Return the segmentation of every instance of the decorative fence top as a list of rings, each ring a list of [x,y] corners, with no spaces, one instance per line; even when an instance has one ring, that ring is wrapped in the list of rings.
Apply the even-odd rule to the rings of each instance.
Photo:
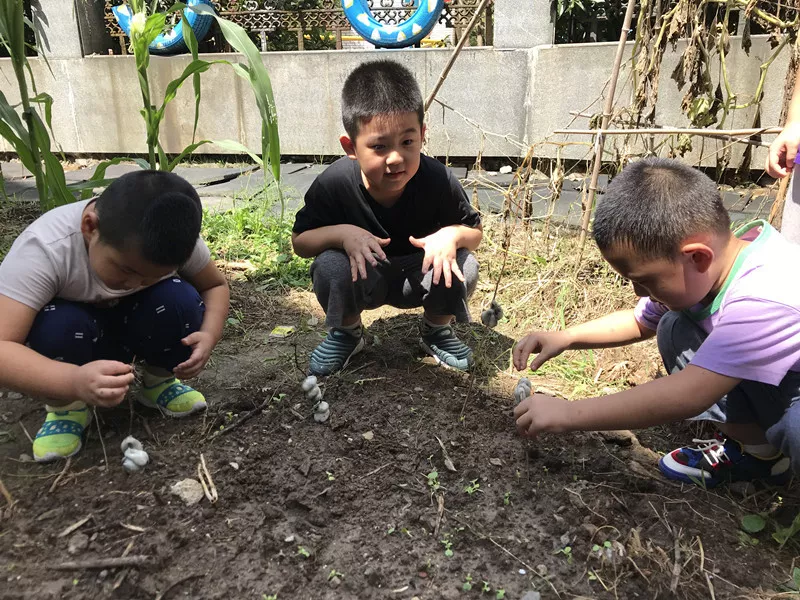
[[[221,16],[239,24],[248,31],[262,36],[262,45],[265,50],[263,34],[280,30],[298,32],[298,48],[303,49],[302,37],[312,31],[326,31],[336,34],[337,47],[341,47],[341,33],[351,31],[351,26],[344,14],[340,0],[320,0],[317,8],[293,10],[281,10],[274,8],[275,2],[270,0],[214,0],[213,4]],[[415,9],[417,0],[368,0],[375,19],[385,25],[394,25],[407,19]],[[475,13],[479,0],[453,0],[446,4],[438,23],[455,30],[457,36],[465,28]],[[106,28],[110,35],[119,39],[122,52],[126,53],[124,35],[110,11],[112,5],[122,4],[123,0],[106,0]],[[480,33],[480,42],[491,43],[491,14],[488,9],[477,29]],[[167,8],[173,2],[163,1],[163,8]]]

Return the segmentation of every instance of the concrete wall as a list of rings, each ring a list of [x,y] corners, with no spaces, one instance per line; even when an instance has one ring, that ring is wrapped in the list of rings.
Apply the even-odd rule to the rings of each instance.
[[[608,79],[616,44],[541,46],[525,49],[465,48],[437,97],[455,111],[434,104],[429,115],[429,151],[436,155],[463,156],[520,156],[522,145],[544,141],[554,129],[563,128],[574,119],[568,111],[600,112],[603,100],[598,100]],[[66,153],[104,153],[121,155],[146,152],[144,123],[140,113],[141,102],[133,56],[93,56],[49,60],[53,73],[40,60],[31,61],[38,88],[53,95],[55,137]],[[283,154],[340,155],[338,139],[341,134],[339,95],[345,76],[360,62],[388,56],[406,64],[415,74],[426,97],[450,55],[450,49],[411,49],[392,51],[320,51],[264,53],[263,57],[276,94]],[[227,65],[216,65],[202,76],[203,93],[198,139],[234,139],[258,149],[261,124],[251,90]],[[754,37],[750,56],[746,56],[734,37],[728,62],[733,86],[742,99],[749,98],[757,83],[759,67],[771,51],[765,38]],[[167,152],[176,153],[191,141],[194,105],[191,82],[187,82],[167,112],[161,138]],[[679,108],[683,93],[669,77],[682,49],[666,51],[661,77],[657,123],[674,127],[687,123]],[[769,68],[762,121],[764,125],[777,124],[788,52]],[[151,58],[151,82],[159,99],[167,83],[178,75],[189,61],[187,57]],[[9,60],[0,58],[0,81],[15,81]],[[740,110],[727,126],[750,127],[750,113]],[[620,83],[616,103],[621,106],[630,100],[630,85]],[[586,154],[587,148],[570,148],[564,156],[578,158]],[[556,146],[537,146],[539,155],[554,156]],[[204,56],[208,59],[238,60],[234,54]],[[15,85],[3,84],[4,92],[15,101]],[[585,128],[589,121],[578,118],[572,127]],[[705,156],[715,143],[707,142]],[[11,151],[1,141],[0,150]],[[623,81],[630,79],[626,70]]]

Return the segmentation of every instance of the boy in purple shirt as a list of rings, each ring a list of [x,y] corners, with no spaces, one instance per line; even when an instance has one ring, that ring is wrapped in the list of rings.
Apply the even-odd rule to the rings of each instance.
[[[655,336],[669,375],[617,394],[571,402],[535,393],[514,409],[519,432],[531,437],[544,432],[641,428],[686,419],[712,421],[720,433],[712,440],[695,440],[696,445],[680,448],[662,457],[658,464],[665,477],[711,487],[727,481],[760,480],[777,485],[789,480],[791,463],[800,464],[800,381],[800,280],[795,273],[800,262],[800,247],[790,243],[763,220],[730,232],[730,219],[714,182],[697,170],[669,159],[647,159],[631,164],[611,182],[594,218],[594,237],[605,259],[618,273],[630,280],[641,299],[634,310],[621,311],[560,332],[532,332],[520,341],[513,352],[516,369],[525,370],[530,354],[538,353],[529,365],[533,370],[565,350],[622,346]]]

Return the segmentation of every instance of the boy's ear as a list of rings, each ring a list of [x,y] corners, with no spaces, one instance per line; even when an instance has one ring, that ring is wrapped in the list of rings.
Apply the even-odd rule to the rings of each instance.
[[[715,257],[715,253],[713,249],[707,245],[702,243],[690,243],[685,245],[680,249],[683,256],[687,257],[698,273],[706,273],[709,269]]]
[[[426,139],[427,128],[425,124],[424,123],[421,127],[421,141],[424,143]]]
[[[84,212],[81,221],[81,231],[84,237],[90,237],[98,233],[99,225],[99,218],[97,214],[94,210],[88,210]]]
[[[347,156],[352,159],[357,159],[354,141],[346,135],[342,135],[339,140],[342,148]]]

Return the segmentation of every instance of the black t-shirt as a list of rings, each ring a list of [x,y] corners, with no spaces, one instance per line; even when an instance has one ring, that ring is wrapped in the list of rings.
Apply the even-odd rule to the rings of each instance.
[[[296,234],[326,226],[349,224],[360,227],[381,238],[391,238],[391,243],[384,249],[387,255],[407,255],[419,250],[408,242],[409,235],[420,239],[444,227],[457,224],[473,227],[480,226],[480,215],[473,209],[462,186],[449,170],[435,159],[422,155],[419,170],[408,183],[401,196],[392,207],[386,208],[379,204],[370,196],[363,182],[358,162],[346,157],[340,158],[326,169],[312,184],[305,196],[305,206],[297,213],[293,230]]]

